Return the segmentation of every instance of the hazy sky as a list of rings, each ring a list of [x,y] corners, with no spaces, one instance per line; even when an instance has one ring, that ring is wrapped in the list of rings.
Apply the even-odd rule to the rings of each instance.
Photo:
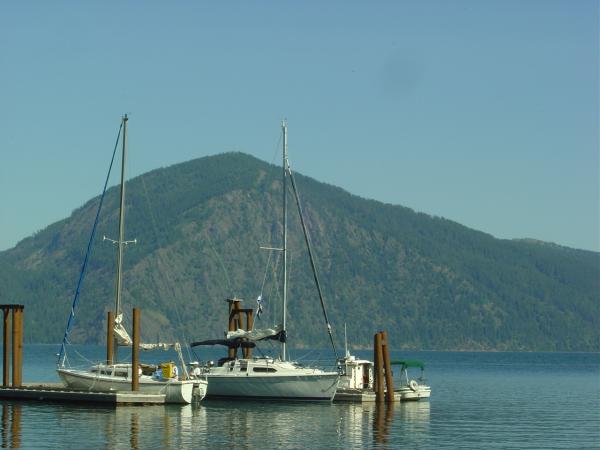
[[[129,113],[129,176],[203,156],[235,150],[249,153],[268,162],[280,162],[277,147],[281,118],[288,117],[290,161],[295,171],[344,188],[352,193],[450,219],[501,238],[535,238],[572,247],[599,250],[599,1],[363,1],[186,1],[4,1],[0,3],[0,249],[10,248],[20,240],[64,217],[101,191],[122,113]]]

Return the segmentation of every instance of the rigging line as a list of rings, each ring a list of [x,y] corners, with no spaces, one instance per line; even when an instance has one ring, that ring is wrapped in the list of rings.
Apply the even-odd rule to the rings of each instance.
[[[151,221],[156,242],[160,248],[156,251],[156,255],[159,262],[163,267],[168,267],[164,260],[160,250],[164,246],[158,233],[157,223],[150,202],[150,198],[145,181],[145,177],[143,175],[141,179],[147,206]],[[174,285],[167,271],[163,270],[160,270],[161,275],[165,278],[167,286],[171,291],[174,299],[176,296]],[[173,302],[172,305],[180,325],[183,325],[183,323],[176,302]],[[185,342],[188,342],[184,327],[182,326],[182,336]],[[192,357],[188,349],[188,357]],[[183,371],[186,368],[182,368]],[[173,338],[176,340],[174,335]]]
[[[227,270],[220,256],[216,250],[207,230],[205,230],[204,233],[208,241],[210,248],[213,252],[219,263],[220,264],[223,271],[226,279],[228,292],[231,293],[231,283],[228,274]]]
[[[71,310],[67,323],[63,339],[60,350],[58,354],[57,364],[58,366],[65,353],[65,348],[75,314],[75,310],[80,293],[80,291],[85,275],[98,223],[100,214],[105,196],[106,191],[115,157],[123,126],[123,120],[121,122],[118,133],[108,171],[105,181],[104,186],[95,218],[83,263],[72,303]]]
[[[276,158],[278,158],[278,155],[281,149],[281,147],[282,133],[278,133],[278,138],[277,143],[275,147],[275,152],[274,150],[273,156],[271,160],[271,164],[274,165],[275,163]]]
[[[263,292],[265,284],[267,278],[268,272],[269,267],[273,251],[272,249],[270,252],[269,250],[269,254],[267,263],[265,267],[265,272],[264,274],[260,292],[260,296],[262,297]]]
[[[279,284],[278,269],[281,258],[281,252],[279,252],[276,260],[272,266],[273,282],[270,297],[274,289],[278,300],[281,300],[280,293]],[[276,316],[277,311],[275,309],[277,305],[281,303],[278,301],[276,302],[270,302],[273,306],[273,310],[272,317],[273,323],[274,325],[276,320],[277,314]]]
[[[289,174],[295,198],[302,227],[304,234],[305,240],[309,255],[315,283],[318,291],[321,305],[332,347],[336,357],[336,361],[339,359],[332,333],[332,329],[329,320],[322,292],[315,263],[307,227],[304,220],[302,209],[298,192],[296,186],[295,179],[288,162],[287,165],[287,170]]]

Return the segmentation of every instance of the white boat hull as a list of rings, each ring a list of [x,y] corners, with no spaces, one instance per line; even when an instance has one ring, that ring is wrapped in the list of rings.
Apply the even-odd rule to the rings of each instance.
[[[303,367],[291,362],[268,359],[257,358],[248,360],[242,359],[229,362],[220,367],[209,367],[204,374],[208,381],[207,398],[239,398],[285,400],[309,400],[328,401],[332,400],[338,386],[339,376],[337,372],[326,372],[320,369]]]
[[[397,391],[396,389],[395,394],[401,396],[401,401],[417,401],[421,399],[426,399],[430,398],[431,390],[429,386],[419,385],[415,391],[408,386],[401,386]]]
[[[154,394],[165,394],[165,403],[179,403],[188,404],[192,402],[192,396],[195,384],[197,387],[197,396],[203,398],[206,393],[207,382],[203,380],[184,381],[174,380],[156,380],[150,377],[142,375],[139,381],[139,390],[141,393]],[[107,375],[100,375],[83,370],[63,369],[57,369],[60,378],[67,387],[95,392],[124,391],[131,391],[131,378],[127,377],[119,377]]]
[[[208,385],[207,398],[225,397],[286,400],[308,400],[331,401],[335,393],[338,380],[337,373],[328,375],[264,375],[258,376],[246,375],[231,376],[225,375],[207,375]]]
[[[334,399],[335,402],[376,402],[376,393],[371,389],[354,389],[345,388],[337,390]],[[408,387],[402,387],[399,389],[394,390],[394,402],[415,401],[423,399],[429,399],[432,391],[427,387],[422,386],[415,391],[414,391]]]

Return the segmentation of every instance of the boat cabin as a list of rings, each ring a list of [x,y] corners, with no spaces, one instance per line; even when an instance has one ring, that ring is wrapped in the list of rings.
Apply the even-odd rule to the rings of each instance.
[[[373,362],[366,360],[357,359],[353,356],[349,355],[344,358],[339,360],[338,367],[342,374],[338,387],[340,388],[353,389],[372,389],[373,385]]]

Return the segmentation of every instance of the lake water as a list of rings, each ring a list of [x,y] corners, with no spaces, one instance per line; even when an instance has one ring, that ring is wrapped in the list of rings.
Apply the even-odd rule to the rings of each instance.
[[[392,358],[416,358],[426,362],[426,377],[433,390],[430,401],[397,404],[392,407],[372,404],[284,403],[245,401],[204,401],[196,405],[177,406],[107,407],[8,401],[2,401],[1,440],[2,448],[145,449],[242,448],[246,449],[309,448],[413,448],[508,449],[600,448],[600,354],[582,353],[486,353],[455,352],[392,352]],[[26,345],[24,351],[24,382],[57,381],[54,371],[57,346]],[[102,351],[97,346],[79,347],[82,353],[101,359]],[[358,355],[372,359],[371,352],[354,352]]]

